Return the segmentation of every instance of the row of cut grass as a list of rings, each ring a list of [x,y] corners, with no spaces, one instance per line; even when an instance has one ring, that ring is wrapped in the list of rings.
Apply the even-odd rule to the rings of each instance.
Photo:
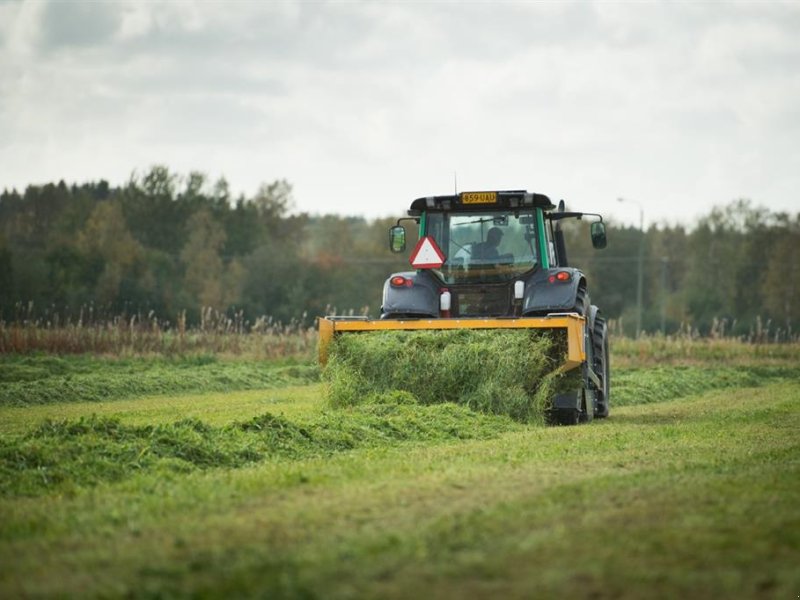
[[[293,384],[316,380],[319,376],[316,366],[224,361],[209,357],[195,357],[187,360],[129,359],[36,356],[32,357],[6,357],[0,360],[0,433],[20,433],[46,418],[70,419],[95,414],[112,417],[117,416],[132,424],[175,421],[185,418],[197,418],[216,425],[269,410],[296,413],[301,406],[318,405],[315,398],[323,392],[316,386],[298,387]],[[660,401],[719,388],[754,387],[777,381],[800,381],[800,367],[796,365],[684,366],[633,368],[614,368],[612,372],[612,407]],[[348,403],[359,404],[374,402],[416,402],[413,394],[402,392],[371,393],[352,387]],[[419,376],[409,380],[424,392],[425,377]],[[328,394],[336,385],[328,381]],[[422,399],[431,402],[431,396],[427,393]]]
[[[78,487],[95,485],[104,481],[118,481],[148,469],[183,472],[198,468],[239,467],[278,456],[300,458],[369,445],[392,444],[402,440],[433,441],[446,434],[455,439],[493,434],[512,429],[505,419],[488,420],[465,407],[443,404],[422,407],[398,394],[382,394],[350,411],[321,411],[319,403],[307,400],[291,420],[280,414],[294,403],[269,400],[261,391],[244,406],[238,406],[238,396],[215,396],[165,397],[112,402],[51,405],[0,409],[3,422],[0,430],[13,435],[0,441],[0,493],[4,495],[35,495],[63,489],[72,492]],[[785,379],[797,379],[798,371],[784,367],[754,367],[747,369],[700,369],[696,367],[674,367],[627,372],[616,378],[613,397],[614,407],[663,401],[716,388],[751,387]],[[240,419],[248,411],[263,427],[261,432]],[[202,417],[217,410],[221,413],[213,423]],[[310,397],[319,391],[318,387],[307,390]],[[255,412],[270,403],[269,412]],[[100,406],[104,415],[94,414]]]
[[[402,446],[368,446],[331,456],[290,461],[270,461],[242,469],[213,469],[169,476],[145,472],[114,486],[102,485],[70,497],[0,498],[0,509],[6,516],[0,527],[0,590],[6,594],[267,596],[276,598],[435,597],[673,597],[678,596],[791,597],[800,582],[796,566],[800,553],[800,536],[795,507],[800,500],[797,428],[800,424],[800,386],[794,382],[753,389],[720,391],[700,397],[620,408],[609,421],[573,428],[518,428],[484,440],[449,440]]]
[[[318,371],[315,365],[294,365],[277,362],[249,361],[222,361],[211,355],[171,360],[158,358],[105,359],[95,357],[7,356],[0,359],[0,406],[23,406],[72,402],[95,402],[128,398],[147,395],[195,391],[208,392],[271,388],[310,382],[318,379]]]
[[[706,366],[669,366],[616,369],[611,374],[611,407],[659,402],[718,389],[757,387],[781,381],[800,381],[800,364],[792,365],[745,365],[729,367],[712,365]]]
[[[327,384],[327,397],[333,406],[349,406],[387,400],[422,403],[453,402],[490,414],[508,415],[520,422],[543,423],[551,397],[558,388],[569,385],[568,378],[559,379],[553,372],[560,362],[556,357],[561,351],[556,340],[527,331],[454,330],[450,331],[390,331],[338,337],[331,345],[329,361],[322,375]],[[750,387],[762,385],[767,381],[800,379],[800,362],[788,358],[800,358],[800,346],[792,344],[757,346],[722,340],[709,340],[703,345],[695,341],[644,338],[615,350],[619,356],[637,348],[658,359],[664,354],[650,348],[654,345],[678,358],[687,347],[707,363],[703,365],[644,366],[638,369],[612,369],[611,405],[616,406],[661,401],[720,388]],[[728,354],[755,359],[755,364],[731,366],[721,360]]]
[[[323,456],[360,447],[390,445],[408,441],[438,442],[448,440],[487,438],[512,428],[510,421],[476,414],[467,409],[450,404],[422,407],[389,404],[364,406],[347,412],[321,412],[314,419],[296,422],[271,413],[264,413],[247,420],[216,427],[198,419],[183,419],[177,422],[154,425],[132,425],[122,423],[120,419],[94,416],[75,420],[45,421],[25,435],[0,440],[0,495],[9,496],[37,495],[56,491],[73,493],[77,488],[94,486],[102,482],[122,480],[147,471],[186,472],[196,469],[221,468],[239,468],[265,460],[281,458],[295,460],[316,456]]]
[[[122,423],[133,425],[164,424],[186,419],[198,419],[215,426],[222,426],[237,420],[247,419],[268,411],[292,419],[296,417],[319,413],[323,407],[319,400],[321,392],[319,384],[311,385],[279,387],[253,390],[142,396],[104,402],[72,402],[23,406],[0,406],[0,435],[21,435],[33,429],[46,419],[61,420],[75,420],[94,416],[120,419]]]

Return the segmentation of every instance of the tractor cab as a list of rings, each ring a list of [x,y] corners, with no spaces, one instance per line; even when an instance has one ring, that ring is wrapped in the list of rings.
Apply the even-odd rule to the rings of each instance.
[[[466,192],[456,195],[419,198],[412,203],[408,219],[418,222],[420,239],[434,247],[441,260],[417,270],[416,275],[402,274],[407,284],[444,289],[452,300],[452,307],[447,313],[453,316],[518,316],[525,311],[525,289],[531,296],[539,274],[561,268],[564,272],[560,277],[574,283],[575,269],[567,269],[566,251],[557,221],[567,217],[581,218],[586,213],[566,213],[562,202],[557,208],[547,196],[518,190],[485,192]],[[430,308],[411,306],[400,298],[411,299],[410,289],[393,290],[391,277],[384,292],[384,314],[388,306],[393,315],[411,316],[418,314],[428,316],[443,316],[430,313]],[[390,247],[395,253],[405,251],[405,231],[400,222],[391,230]],[[596,247],[605,246],[605,230],[601,220],[593,224],[592,239]],[[538,303],[528,305],[527,312],[531,313],[539,308]],[[396,310],[402,305],[402,313]]]
[[[545,196],[512,191],[508,192],[466,192],[453,196],[440,196],[417,199],[412,204],[408,214],[420,224],[420,237],[429,237],[445,257],[444,263],[432,272],[444,283],[453,285],[472,283],[498,283],[514,279],[542,264],[542,257],[548,262],[547,248],[540,243],[544,238],[542,208],[555,208]],[[404,239],[405,233],[399,223],[392,231],[392,249],[396,251],[403,243],[397,243],[397,236]]]
[[[405,251],[405,230],[401,224],[402,220],[412,220],[419,224],[419,242],[409,261],[417,272],[393,274],[384,285],[382,313],[383,318],[411,317],[518,316],[540,314],[550,311],[575,309],[574,298],[580,285],[585,286],[585,278],[580,271],[568,267],[564,240],[558,222],[567,217],[581,218],[589,213],[568,213],[562,201],[557,208],[546,195],[517,190],[492,192],[465,192],[451,196],[430,196],[413,200],[406,219],[400,219],[391,231],[389,248],[394,252]],[[592,243],[599,248],[605,246],[605,229],[599,214],[599,221],[592,223]],[[422,250],[427,251],[434,259],[417,260]]]

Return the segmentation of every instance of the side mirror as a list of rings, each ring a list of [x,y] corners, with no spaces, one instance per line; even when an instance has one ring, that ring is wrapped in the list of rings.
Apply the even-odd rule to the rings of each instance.
[[[402,253],[406,248],[406,233],[404,227],[400,225],[395,225],[390,230],[390,239],[389,248],[394,253]]]
[[[601,220],[597,222],[593,222],[590,227],[590,231],[592,244],[595,249],[602,249],[606,247],[607,241],[605,225]]]

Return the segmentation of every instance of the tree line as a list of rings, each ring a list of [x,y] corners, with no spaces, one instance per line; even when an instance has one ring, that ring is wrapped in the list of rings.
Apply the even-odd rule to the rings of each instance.
[[[671,225],[653,224],[643,233],[637,228],[609,224],[609,248],[600,252],[592,252],[588,238],[574,226],[567,231],[572,260],[586,270],[593,299],[612,319],[621,319],[627,334],[635,333],[638,267],[641,259],[643,279],[642,325],[643,331],[671,333],[683,328],[707,334],[765,337],[767,332],[782,339],[796,337],[800,314],[800,213],[793,215],[756,206],[749,200],[740,199],[713,209],[695,223]]]
[[[408,255],[394,255],[388,251],[388,229],[397,217],[370,220],[336,215],[313,215],[295,211],[291,185],[283,179],[262,185],[255,195],[233,197],[226,180],[209,181],[202,173],[178,174],[158,165],[115,188],[104,181],[68,185],[64,182],[28,186],[23,192],[5,189],[0,196],[0,314],[4,320],[66,318],[148,314],[169,322],[181,315],[195,323],[206,306],[251,323],[264,314],[277,321],[311,324],[315,316],[336,311],[378,315],[383,281],[390,272],[408,269]],[[672,332],[687,325],[705,333],[725,325],[733,334],[744,334],[757,323],[770,322],[788,332],[800,317],[800,306],[794,297],[800,290],[800,215],[770,212],[741,200],[716,209],[692,225],[653,225],[646,231],[608,223],[609,248],[601,252],[592,251],[585,223],[572,223],[566,228],[570,262],[586,270],[593,299],[611,319],[620,319],[627,333],[632,333],[636,318],[636,290],[640,255],[643,267],[643,330]]]

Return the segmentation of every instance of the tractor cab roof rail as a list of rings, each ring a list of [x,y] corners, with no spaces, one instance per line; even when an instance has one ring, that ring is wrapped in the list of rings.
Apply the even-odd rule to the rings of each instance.
[[[421,197],[413,201],[408,213],[411,217],[419,215],[424,211],[455,211],[462,212],[498,209],[541,208],[545,210],[554,210],[555,206],[547,195],[528,192],[524,190],[507,190],[503,191],[463,192],[453,195]]]

